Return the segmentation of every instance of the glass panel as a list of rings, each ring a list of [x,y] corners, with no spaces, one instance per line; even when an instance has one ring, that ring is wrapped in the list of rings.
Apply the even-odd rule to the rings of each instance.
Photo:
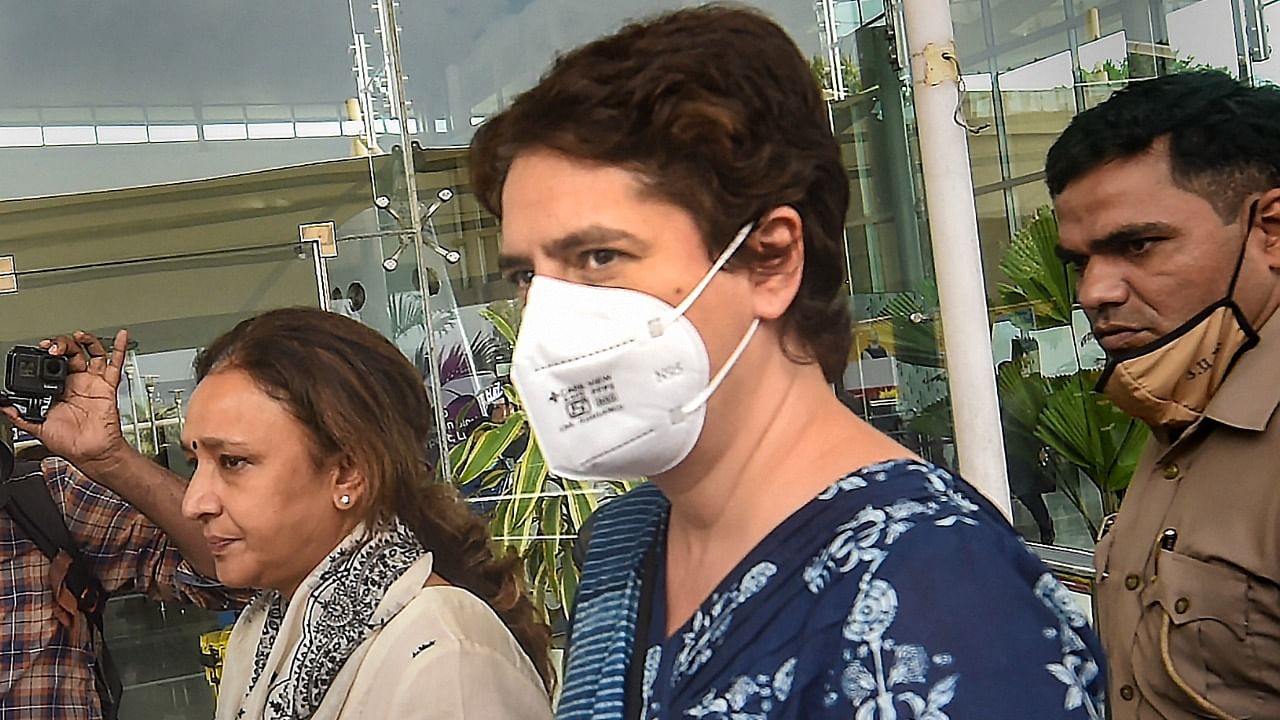
[[[1080,41],[1082,43],[1122,31],[1125,25],[1124,18],[1126,8],[1123,2],[1106,3],[1099,0],[1070,0],[1067,4],[1073,21],[1081,32]]]
[[[24,168],[24,172],[0,174],[0,199],[193,179],[347,156],[351,143],[339,137],[301,136],[287,125],[253,126],[254,122],[292,123],[294,106],[329,108],[322,120],[340,122],[345,100],[356,93],[352,72],[350,19],[344,3],[321,7],[299,0],[268,3],[228,0],[214,7],[199,3],[102,5],[60,0],[32,4],[21,0],[0,0],[0,11],[7,28],[22,28],[5,36],[7,73],[0,80],[0,165]],[[36,128],[37,142],[13,140],[17,128]]]
[[[1126,35],[1122,32],[1116,32],[1082,44],[1078,52],[1078,61],[1079,83],[1084,104],[1081,110],[1091,108],[1104,101],[1117,89],[1123,86],[1123,82],[1127,75],[1127,44]]]
[[[1003,178],[999,138],[996,126],[996,111],[993,92],[992,75],[985,73],[964,75],[965,93],[964,116],[971,127],[987,126],[980,134],[969,136],[969,146],[973,183],[977,187],[1000,182]]]
[[[1016,528],[1027,540],[1090,549],[1101,516],[1099,492],[1082,472],[1064,459],[1058,439],[1048,443],[1041,437],[1043,409],[1051,402],[1062,412],[1073,415],[1096,401],[1091,391],[1095,376],[1080,373],[1088,325],[1082,313],[1076,314],[1069,300],[1056,304],[1047,297],[1002,292],[992,309],[992,347],[1000,396],[1007,465]],[[1019,231],[1032,231],[1042,238],[1052,226],[1052,215],[1036,213],[1049,201],[1041,181],[1018,185],[1011,192]],[[1055,261],[1036,274],[1065,273],[1067,267]],[[1002,283],[1021,284],[1022,274],[1015,278],[1002,277]],[[1031,242],[1027,237],[1018,236],[1012,242]],[[1093,357],[1088,357],[1088,368],[1093,368]]]
[[[120,326],[130,329],[131,343],[118,396],[123,433],[128,441],[180,475],[190,473],[179,447],[186,402],[194,385],[192,363],[197,349],[244,318],[265,309],[296,305],[319,306],[322,269],[313,244],[298,244],[296,227],[273,243],[269,242],[271,222],[259,222],[258,247],[220,251],[201,251],[189,235],[167,228],[174,240],[166,245],[167,257],[137,257],[133,238],[149,238],[145,230],[95,243],[93,252],[78,248],[75,241],[5,239],[4,247],[13,249],[17,271],[17,293],[0,295],[0,314],[7,320],[0,328],[0,355],[16,344],[32,344],[54,332],[82,329],[110,338]],[[126,690],[122,704],[126,715],[153,718],[206,718],[212,715],[215,698],[201,668],[200,634],[231,624],[233,618],[172,603],[156,603],[137,595],[112,597],[106,608],[105,631]],[[47,207],[27,207],[25,212],[5,215],[26,231],[50,224]],[[134,206],[131,211],[143,219],[153,215],[154,208]],[[204,226],[205,234],[218,234],[217,226]],[[99,202],[105,218],[113,215]],[[70,219],[75,209],[63,208]]]
[[[200,635],[220,628],[228,623],[229,617],[175,603],[153,602],[140,595],[124,595],[111,598],[106,605],[104,624],[108,641],[125,686],[121,715],[160,720],[193,720],[213,717],[215,699],[213,689],[206,680],[201,660]]]
[[[1177,60],[1175,69],[1186,67],[1209,67],[1222,70],[1235,76],[1239,76],[1239,66],[1236,24],[1233,18],[1232,0],[1199,0],[1191,3],[1178,3],[1182,6],[1168,12],[1167,19],[1169,42]]]
[[[1002,99],[1009,154],[1010,176],[1015,177],[1042,171],[1047,151],[1060,132],[1066,127],[1076,110],[1073,88],[1074,82],[1073,62],[1070,52],[1061,52],[1052,56],[1000,75],[998,79]]]
[[[461,5],[432,2],[401,5],[400,16],[403,33],[404,66],[408,69],[408,93],[426,127],[425,145],[464,144],[482,119],[505,106],[519,92],[531,86],[550,64],[556,54],[617,29],[623,22],[665,10],[701,3],[676,0],[648,0],[638,3],[601,3],[590,0],[566,0],[559,2],[466,3]],[[798,3],[785,0],[765,0],[753,3],[788,29],[806,54],[816,57],[822,51],[815,27],[815,3]],[[848,2],[833,2],[841,17],[852,18]],[[863,0],[864,17],[869,18],[880,2]],[[357,20],[362,22],[365,5],[357,2]],[[365,39],[376,45],[377,39],[370,33]]]
[[[1008,213],[1004,192],[998,190],[975,197],[980,242],[982,251],[984,273],[989,295],[993,293],[998,284],[1004,280],[999,268],[1000,261],[1007,248],[1010,237]]]
[[[1039,211],[1052,211],[1052,202],[1046,185],[1041,179],[1014,186],[1010,191],[1012,196],[1014,209],[1014,227],[1019,229],[1026,226]]]
[[[853,65],[858,82],[856,92],[831,104],[834,125],[850,175],[852,199],[846,233],[846,253],[851,281],[854,342],[842,381],[841,400],[857,414],[911,450],[940,464],[954,466],[953,433],[937,318],[937,293],[931,277],[928,237],[919,214],[921,205],[918,158],[908,84],[891,58],[895,52],[893,37],[881,19],[854,29],[839,41],[839,52]]]
[[[1066,30],[1068,26],[1062,0],[989,0],[989,13],[995,45],[997,70],[1017,68],[1062,50],[1067,44]]]

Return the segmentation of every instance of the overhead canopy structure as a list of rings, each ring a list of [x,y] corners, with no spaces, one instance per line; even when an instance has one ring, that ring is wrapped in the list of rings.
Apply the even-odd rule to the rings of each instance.
[[[127,326],[145,353],[199,346],[243,318],[263,309],[294,305],[320,305],[321,299],[312,247],[298,244],[299,224],[333,220],[339,227],[372,206],[370,158],[356,157],[194,181],[0,202],[0,256],[12,256],[17,275],[17,293],[0,295],[0,350],[75,328],[106,334]],[[378,179],[396,176],[391,155],[373,159]],[[428,151],[433,159],[455,159],[460,150]]]

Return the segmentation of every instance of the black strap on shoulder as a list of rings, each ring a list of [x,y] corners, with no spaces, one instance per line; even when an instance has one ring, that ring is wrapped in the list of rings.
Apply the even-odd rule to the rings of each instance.
[[[44,555],[52,560],[64,553],[71,559],[64,584],[76,599],[79,610],[91,622],[98,659],[94,664],[95,683],[100,697],[105,720],[116,720],[123,685],[106,644],[103,629],[103,613],[108,595],[72,537],[63,514],[54,501],[38,463],[18,463],[14,468],[11,480],[0,486],[0,503],[26,537],[31,540]],[[51,588],[56,594],[60,588]]]

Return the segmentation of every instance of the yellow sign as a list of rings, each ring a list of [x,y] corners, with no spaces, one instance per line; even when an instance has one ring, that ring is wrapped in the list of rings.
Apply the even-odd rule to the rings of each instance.
[[[320,257],[329,258],[337,257],[338,253],[336,243],[336,224],[332,221],[312,223],[299,225],[300,239],[304,242],[314,241],[318,245]]]

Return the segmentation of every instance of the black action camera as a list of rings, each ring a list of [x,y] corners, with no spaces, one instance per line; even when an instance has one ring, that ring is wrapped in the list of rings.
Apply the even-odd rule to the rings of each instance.
[[[5,387],[8,397],[8,402],[17,408],[23,418],[33,422],[42,422],[46,417],[52,403],[64,395],[69,367],[66,357],[49,355],[47,351],[34,347],[16,346],[7,354],[5,370]]]

